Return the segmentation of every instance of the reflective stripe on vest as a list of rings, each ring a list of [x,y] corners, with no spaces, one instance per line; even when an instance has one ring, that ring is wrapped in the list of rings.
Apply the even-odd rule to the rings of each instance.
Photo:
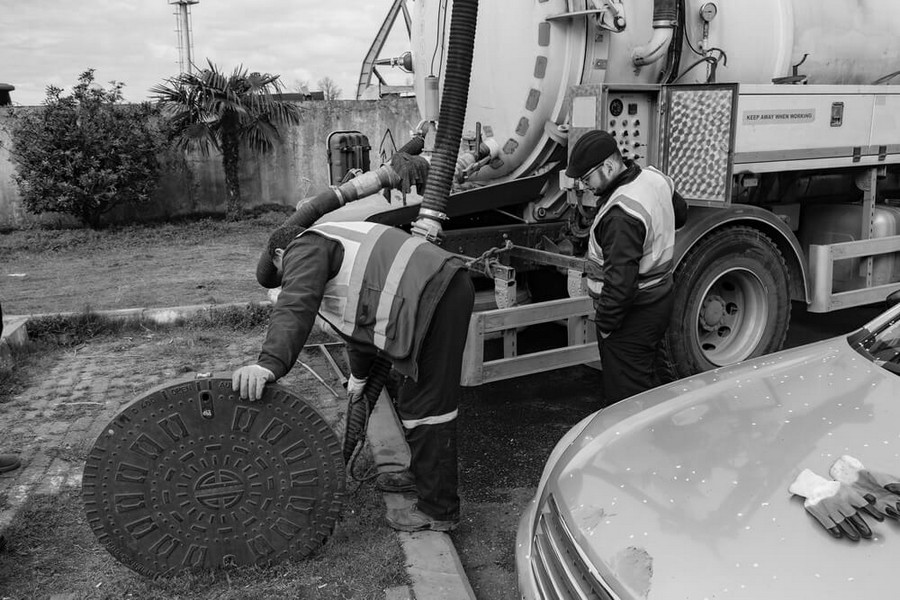
[[[416,419],[401,419],[402,424],[405,429],[412,429],[421,425],[435,425],[449,422],[457,418],[458,414],[458,409],[453,410],[455,411],[441,415]]]
[[[600,221],[613,207],[618,207],[642,223],[646,231],[643,246],[643,254],[639,263],[638,289],[646,289],[660,284],[670,276],[673,262],[674,250],[674,209],[672,205],[673,183],[671,179],[653,167],[645,167],[635,179],[617,189],[598,212],[592,225],[587,258],[602,268],[604,261],[600,244],[596,237],[595,232]],[[603,282],[589,277],[587,282],[589,293],[594,297],[599,297],[602,292]]]
[[[421,238],[414,237],[394,227],[373,223],[334,222],[314,226],[301,233],[314,232],[342,243],[344,253],[339,273],[328,282],[319,312],[321,316],[339,331],[354,340],[374,345],[395,359],[405,358],[411,351],[419,302],[426,285],[452,255]]]

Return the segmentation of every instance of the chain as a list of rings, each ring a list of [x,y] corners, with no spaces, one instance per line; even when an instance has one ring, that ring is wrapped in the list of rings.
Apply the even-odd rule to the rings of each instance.
[[[502,252],[506,252],[512,249],[513,244],[510,240],[506,240],[504,247],[493,247],[486,251],[476,258],[466,262],[466,267],[470,270],[478,272],[489,278],[493,277],[488,265],[491,260]]]

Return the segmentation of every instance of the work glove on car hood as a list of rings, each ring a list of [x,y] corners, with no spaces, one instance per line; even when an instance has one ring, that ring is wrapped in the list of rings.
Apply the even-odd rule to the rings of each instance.
[[[805,498],[804,507],[832,536],[838,538],[844,536],[856,542],[861,538],[872,538],[872,532],[860,513],[864,511],[877,520],[882,520],[881,516],[869,509],[869,502],[857,491],[851,487],[840,482],[825,478],[806,468],[797,477],[788,488],[791,493]]]
[[[866,469],[862,462],[852,456],[844,455],[837,460],[830,468],[830,474],[833,479],[853,488],[861,495],[881,514],[895,520],[900,519],[900,477]]]

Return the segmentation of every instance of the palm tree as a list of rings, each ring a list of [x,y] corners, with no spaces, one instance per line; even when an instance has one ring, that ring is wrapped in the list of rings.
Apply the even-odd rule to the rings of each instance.
[[[211,148],[221,152],[228,194],[225,218],[232,220],[239,218],[242,208],[242,200],[239,179],[239,167],[242,147],[253,153],[265,153],[271,151],[280,139],[278,126],[300,123],[300,110],[296,105],[275,99],[272,93],[279,93],[282,87],[278,75],[250,73],[242,66],[237,67],[229,77],[207,59],[208,68],[196,73],[183,73],[151,88],[150,92],[155,96],[169,122],[176,148],[183,150],[199,150],[206,156]]]

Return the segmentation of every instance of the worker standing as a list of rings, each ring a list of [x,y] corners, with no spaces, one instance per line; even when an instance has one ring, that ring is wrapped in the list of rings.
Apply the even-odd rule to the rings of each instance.
[[[411,479],[394,483],[413,486],[419,499],[413,507],[389,511],[386,518],[393,529],[451,531],[459,522],[457,454],[457,418],[463,352],[474,299],[473,285],[461,260],[429,242],[392,227],[378,224],[341,222],[315,225],[309,228],[283,226],[271,234],[268,247],[257,268],[257,279],[267,289],[281,286],[257,363],[236,369],[232,378],[233,388],[243,398],[260,399],[265,383],[279,379],[291,369],[303,348],[318,313],[347,341],[351,374],[347,393],[360,395],[378,352],[393,362],[393,369],[405,377],[396,404],[409,446]]]
[[[653,167],[644,168],[620,155],[615,138],[606,131],[594,130],[578,138],[572,149],[566,175],[577,180],[599,197],[598,210],[591,227],[588,256],[601,270],[603,279],[588,277],[588,290],[594,301],[596,316],[595,322],[603,372],[605,401],[611,403],[654,387],[661,382],[657,366],[657,354],[673,309],[673,257],[675,230],[686,221],[687,207],[670,178]]]

